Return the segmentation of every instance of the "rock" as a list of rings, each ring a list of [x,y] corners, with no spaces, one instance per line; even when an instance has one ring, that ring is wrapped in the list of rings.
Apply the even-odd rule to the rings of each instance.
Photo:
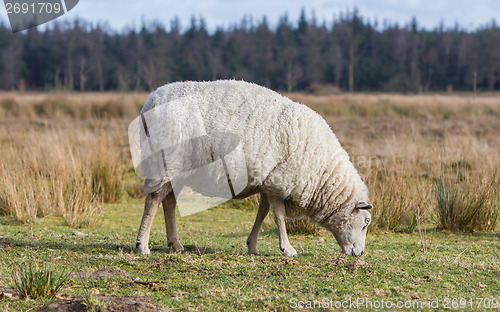
[[[74,230],[76,231],[73,231],[70,233],[76,236],[85,237],[89,235],[79,231]]]
[[[1,292],[0,295],[0,300],[7,299],[11,299],[13,298],[13,294],[5,292]]]

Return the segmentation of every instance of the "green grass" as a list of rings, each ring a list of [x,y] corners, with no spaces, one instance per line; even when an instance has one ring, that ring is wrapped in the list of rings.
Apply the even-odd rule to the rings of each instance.
[[[500,252],[499,235],[494,233],[472,233],[464,234],[428,229],[425,237],[427,253],[423,252],[418,233],[407,234],[378,231],[368,234],[366,254],[360,259],[342,255],[331,234],[321,230],[319,235],[291,235],[289,239],[300,255],[298,259],[288,259],[281,254],[274,222],[268,217],[264,223],[259,242],[260,256],[246,256],[246,240],[256,213],[250,209],[234,209],[234,201],[223,208],[214,208],[178,220],[179,235],[186,250],[185,254],[170,254],[167,249],[161,208],[155,220],[151,232],[150,247],[153,253],[149,256],[138,256],[132,249],[142,213],[142,200],[138,199],[126,203],[106,205],[101,221],[82,231],[89,236],[76,236],[61,218],[49,217],[25,224],[15,221],[10,216],[0,217],[0,286],[7,287],[5,280],[10,269],[35,257],[39,263],[51,263],[54,269],[71,272],[70,280],[60,292],[62,296],[85,296],[89,285],[107,294],[153,296],[160,307],[177,310],[290,310],[291,302],[314,300],[346,300],[359,297],[374,300],[419,300],[453,298],[500,298]],[[29,300],[0,300],[0,310],[21,311],[47,304],[47,299]],[[89,281],[82,281],[77,272],[93,272],[108,267],[115,267],[127,272],[130,276],[91,277]],[[135,283],[136,278],[149,283]]]
[[[462,182],[468,178],[463,176],[460,168],[454,172],[449,173],[445,171],[434,183],[434,192],[437,199],[437,203],[434,209],[438,217],[438,227],[442,229],[458,230],[462,231],[485,230],[494,230],[497,222],[499,212],[498,208],[498,199],[500,194],[498,190],[499,183],[496,177],[496,172],[490,175],[486,173],[482,175],[482,180]]]
[[[10,281],[9,286],[17,290],[21,299],[53,298],[56,296],[59,291],[64,285],[68,277],[64,270],[57,272],[51,269],[50,265],[46,263],[40,267],[36,262],[31,259],[26,263],[21,263],[20,266],[14,266],[10,272]]]

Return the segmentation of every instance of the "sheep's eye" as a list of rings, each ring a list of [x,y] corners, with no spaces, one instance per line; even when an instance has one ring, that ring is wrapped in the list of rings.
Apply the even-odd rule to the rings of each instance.
[[[367,228],[371,221],[371,219],[369,218],[365,218],[365,224],[362,229],[363,229],[363,230]]]

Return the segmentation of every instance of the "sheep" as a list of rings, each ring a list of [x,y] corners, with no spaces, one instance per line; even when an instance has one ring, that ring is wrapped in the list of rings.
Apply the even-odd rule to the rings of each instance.
[[[247,241],[247,253],[258,255],[257,240],[262,223],[272,205],[279,236],[279,248],[288,257],[299,255],[290,243],[286,232],[285,218],[301,219],[306,216],[313,222],[331,231],[344,254],[358,256],[363,255],[367,230],[371,220],[368,189],[350,161],[347,153],[341,146],[335,135],[323,118],[305,105],[295,102],[267,88],[248,82],[232,80],[219,80],[210,82],[174,82],[159,88],[150,95],[141,111],[141,116],[162,108],[156,131],[160,137],[176,137],[169,142],[184,142],[188,139],[216,133],[234,134],[238,139],[244,166],[245,186],[232,193],[232,198],[243,198],[260,193],[260,200],[255,221]],[[178,237],[175,220],[176,199],[173,180],[155,169],[147,172],[144,190],[147,195],[143,215],[136,242],[136,249],[141,254],[149,254],[148,242],[151,225],[159,205],[163,204],[168,246],[175,252],[184,252]],[[190,165],[199,153],[188,147],[180,149]],[[147,128],[152,126],[151,122],[143,126],[140,140],[141,148],[145,149]],[[185,165],[173,164],[175,160],[167,165],[183,170]],[[212,159],[219,151],[213,147],[210,153]],[[242,176],[241,164],[237,175]]]

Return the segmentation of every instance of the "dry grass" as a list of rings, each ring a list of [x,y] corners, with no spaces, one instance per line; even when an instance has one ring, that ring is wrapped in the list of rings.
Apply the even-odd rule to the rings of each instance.
[[[423,211],[430,205],[430,195],[428,191],[428,184],[424,181],[419,181],[407,176],[379,171],[377,176],[367,181],[371,191],[372,203],[377,208],[372,211],[373,223],[373,228],[401,232],[409,233],[413,232],[417,225],[417,211]]]
[[[444,169],[463,168],[467,171],[467,180],[454,181],[460,193],[474,191],[484,180],[484,173],[496,171],[500,166],[500,98],[495,95],[478,97],[447,95],[425,95],[411,96],[380,94],[343,94],[316,96],[301,94],[291,94],[293,99],[304,103],[323,115],[351,156],[353,162],[369,186],[373,203],[374,228],[396,231],[412,232],[416,225],[416,211],[430,217],[423,221],[438,223],[439,192],[435,191]],[[142,197],[140,179],[134,178],[128,148],[127,125],[136,115],[149,94],[95,93],[74,94],[54,93],[0,93],[0,141],[2,145],[2,157],[0,161],[0,208],[21,220],[30,220],[47,215],[61,215],[73,226],[83,226],[100,213],[100,202],[115,202],[121,200],[124,188],[130,197]],[[489,222],[495,225],[499,209],[498,201],[493,200],[498,194],[498,176],[486,192],[491,213],[466,229],[486,229],[480,225]],[[252,201],[238,204],[256,206]]]
[[[434,183],[434,191],[436,199],[435,210],[437,218],[437,224],[439,228],[443,229],[467,231],[480,230],[490,231],[495,229],[499,212],[498,205],[500,181],[497,177],[495,172],[485,172],[479,176],[470,175],[468,166],[462,165],[458,165],[452,169],[445,168],[438,179]]]
[[[49,215],[62,216],[68,225],[74,227],[86,226],[94,222],[99,216],[101,209],[100,201],[113,202],[120,199],[123,188],[123,175],[124,161],[121,156],[116,135],[118,123],[109,123],[105,135],[100,133],[92,120],[80,123],[72,121],[28,120],[22,118],[15,120],[10,119],[2,125],[2,157],[0,163],[0,209],[12,215],[18,220],[29,221]]]
[[[408,117],[414,119],[430,119],[434,118],[447,119],[462,116],[487,116],[500,117],[500,110],[498,97],[494,94],[481,96],[475,98],[469,95],[411,95],[389,94],[339,94],[315,96],[299,93],[288,95],[294,100],[305,104],[312,108],[324,116],[346,117],[379,118],[396,118]]]
[[[94,194],[102,201],[109,203],[114,203],[120,201],[124,188],[124,184],[122,179],[123,175],[123,164],[115,158],[116,150],[113,149],[112,143],[108,139],[104,139],[102,133],[99,133],[97,146],[93,151],[93,155],[91,162],[92,189]]]
[[[305,217],[299,220],[291,219],[287,219],[286,222],[286,227],[287,233],[292,234],[312,235],[316,235],[320,233],[321,229],[319,226],[310,222],[307,217]]]
[[[99,213],[99,206],[95,196],[92,191],[92,181],[90,173],[87,169],[89,155],[73,147],[82,145],[82,141],[70,137],[68,132],[57,130],[36,131],[28,130],[24,132],[13,133],[4,147],[1,168],[0,193],[3,209],[9,212],[19,220],[28,221],[49,215],[58,215],[63,216],[69,226],[87,225],[90,217]]]
[[[46,118],[51,120],[65,118],[71,118],[85,120],[92,118],[119,118],[130,117],[135,118],[149,95],[145,93],[97,93],[66,93],[62,92],[42,93],[29,93],[21,94],[13,92],[0,92],[0,117],[9,118],[15,117],[30,118]]]

